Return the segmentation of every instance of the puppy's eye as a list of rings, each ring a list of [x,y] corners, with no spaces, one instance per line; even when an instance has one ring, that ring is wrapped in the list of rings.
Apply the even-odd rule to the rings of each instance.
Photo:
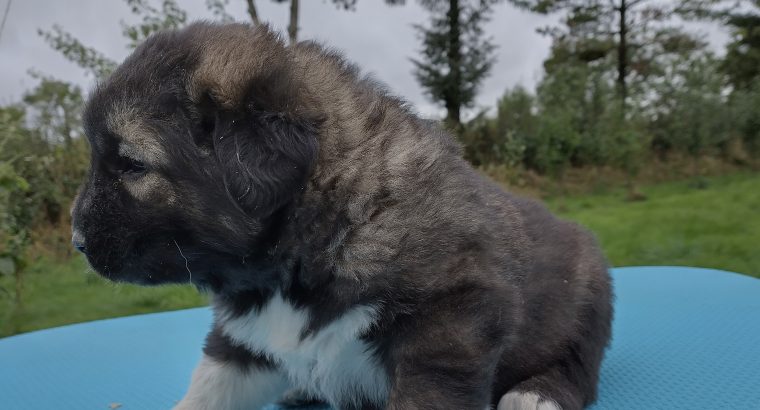
[[[117,171],[122,174],[138,175],[144,173],[147,169],[146,165],[142,162],[138,160],[129,157],[121,156],[119,159],[119,163],[117,167]]]

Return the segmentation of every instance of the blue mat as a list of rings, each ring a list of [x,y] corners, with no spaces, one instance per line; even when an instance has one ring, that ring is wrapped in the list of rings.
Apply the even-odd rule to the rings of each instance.
[[[760,409],[760,280],[722,271],[674,267],[616,268],[613,273],[617,295],[613,342],[602,371],[599,400],[592,409],[690,409]],[[0,409],[105,409],[116,407],[125,410],[167,409],[183,396],[211,320],[210,310],[203,308],[85,323],[0,339]]]

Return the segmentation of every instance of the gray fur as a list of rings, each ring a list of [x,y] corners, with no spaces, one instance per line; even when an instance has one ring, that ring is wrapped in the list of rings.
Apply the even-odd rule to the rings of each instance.
[[[73,210],[75,228],[96,271],[112,279],[147,284],[189,281],[213,294],[217,320],[205,350],[207,363],[231,363],[214,368],[239,372],[292,371],[293,362],[271,354],[276,346],[249,342],[238,318],[255,317],[276,294],[283,310],[304,320],[294,348],[320,337],[347,313],[372,306],[373,320],[349,346],[369,345],[376,364],[390,380],[386,399],[379,401],[351,389],[329,397],[334,406],[397,409],[435,408],[480,409],[497,405],[506,392],[521,392],[564,409],[578,409],[594,401],[600,364],[610,335],[612,293],[607,265],[592,236],[578,225],[557,219],[538,203],[511,195],[473,169],[464,159],[459,144],[436,124],[418,118],[407,105],[334,52],[310,41],[288,47],[264,27],[196,23],[182,30],[155,35],[138,48],[91,97],[84,119],[93,150],[93,168]],[[147,170],[118,155],[122,142],[148,161]],[[115,119],[127,114],[131,119],[128,128]],[[226,323],[236,323],[234,335],[225,333]],[[340,334],[356,337],[348,326]],[[220,403],[235,402],[227,396]]]

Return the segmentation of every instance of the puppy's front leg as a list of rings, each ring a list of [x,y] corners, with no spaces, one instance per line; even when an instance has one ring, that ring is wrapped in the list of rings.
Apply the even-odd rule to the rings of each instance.
[[[287,379],[277,366],[263,356],[254,354],[242,347],[234,345],[216,329],[209,334],[203,357],[193,373],[190,386],[185,396],[176,406],[174,410],[214,410],[259,409],[265,405],[276,401],[289,386]]]
[[[392,384],[386,410],[431,410],[435,409],[466,410],[481,410],[490,408],[491,392],[496,366],[503,345],[505,332],[498,322],[498,307],[483,309],[485,304],[480,301],[470,304],[464,299],[462,305],[454,306],[449,300],[426,306],[427,313],[419,314],[407,319],[405,323],[399,323],[401,330],[396,332],[387,353]]]

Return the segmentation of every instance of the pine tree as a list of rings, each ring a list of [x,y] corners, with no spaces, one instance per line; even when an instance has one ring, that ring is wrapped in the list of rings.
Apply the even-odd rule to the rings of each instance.
[[[419,31],[422,41],[421,59],[411,59],[415,66],[414,75],[425,90],[431,100],[443,106],[447,112],[447,122],[458,130],[461,126],[461,109],[472,106],[479,87],[491,68],[495,60],[493,53],[495,47],[490,38],[484,38],[482,26],[488,21],[493,5],[496,1],[482,0],[478,1],[458,0],[421,0],[420,4],[432,13],[429,27],[418,25],[414,27]]]

